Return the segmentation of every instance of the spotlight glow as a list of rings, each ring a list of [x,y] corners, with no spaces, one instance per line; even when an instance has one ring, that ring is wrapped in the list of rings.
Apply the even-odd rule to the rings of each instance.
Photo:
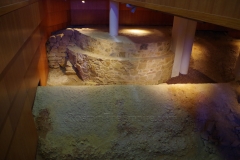
[[[82,3],[85,3],[85,0],[82,0]]]
[[[123,29],[123,32],[132,34],[141,35],[147,35],[151,34],[151,31],[142,29]]]

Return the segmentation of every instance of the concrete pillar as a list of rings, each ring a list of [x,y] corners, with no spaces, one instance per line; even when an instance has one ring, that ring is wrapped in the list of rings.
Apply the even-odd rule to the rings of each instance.
[[[192,51],[192,47],[193,45],[194,39],[197,23],[196,21],[188,20],[187,28],[186,29],[185,40],[183,49],[183,53],[182,58],[180,72],[182,74],[187,74],[188,72],[189,65]]]
[[[116,2],[110,0],[110,5],[109,20],[109,31],[111,36],[116,36],[118,35],[119,23],[119,4],[120,3]]]
[[[192,48],[194,38],[197,22],[187,19],[175,16],[174,19],[173,27],[172,32],[173,43],[172,44],[172,50],[175,54],[174,62],[172,72],[172,77],[175,77],[179,75],[179,72],[183,74],[187,74],[188,70],[189,64]]]
[[[187,23],[187,19],[182,18],[178,17],[175,16],[174,19],[172,33],[172,40],[173,38],[172,46],[172,50],[174,53],[175,54],[173,67],[172,72],[172,73],[171,77],[175,77],[179,75],[180,68],[181,66],[181,62],[183,50],[184,42]]]
[[[236,80],[240,80],[240,52],[235,66],[235,76]]]

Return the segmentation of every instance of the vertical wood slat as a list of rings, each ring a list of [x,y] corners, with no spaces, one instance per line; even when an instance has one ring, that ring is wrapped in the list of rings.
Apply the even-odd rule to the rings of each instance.
[[[42,26],[43,26],[45,31],[47,32],[47,36],[50,36],[52,31],[54,31],[66,28],[70,23],[71,16],[70,15],[70,1],[49,0],[42,0],[43,5],[42,6],[42,10],[44,10]],[[80,2],[79,0],[78,2]]]
[[[38,48],[41,41],[42,35],[40,29],[41,28],[38,28],[33,35],[29,38],[28,42],[24,48],[22,52],[24,59],[24,63],[26,67],[27,68],[28,68],[34,56],[33,52],[34,53],[35,53],[37,49]]]
[[[23,57],[23,56],[21,53],[13,62],[13,63],[8,70],[5,76],[4,75],[4,80],[6,88],[7,89],[9,98],[11,102],[13,101],[16,94],[19,88],[21,83],[23,80],[24,73],[26,72],[26,68],[24,64]]]
[[[198,8],[199,2],[197,1],[191,1],[190,0],[188,9],[191,10],[197,10]]]
[[[196,3],[198,4],[197,7],[198,12],[199,11],[203,11],[208,8],[209,4],[208,5],[209,0],[201,0],[203,1]],[[211,4],[211,1],[210,2]]]
[[[14,133],[12,129],[11,123],[9,117],[7,117],[6,121],[1,131],[0,132],[0,144],[1,142],[0,149],[0,159],[3,160],[5,159],[8,149],[10,145],[13,134]]]
[[[71,3],[71,24],[74,25],[108,25],[109,21],[109,8],[108,1],[106,0],[95,1],[97,0],[90,1],[87,1],[86,4],[83,4],[78,1],[74,0],[72,0]],[[129,8],[126,7],[126,4],[120,4],[119,7],[120,13],[119,20],[119,24],[122,25],[172,25],[173,16],[161,12],[138,7],[135,13],[131,13]],[[168,20],[166,19],[171,18]]]
[[[39,80],[38,67],[40,53],[36,51],[39,47],[42,40],[43,34],[39,27],[42,15],[40,15],[39,5],[40,3],[34,0],[28,0],[32,2],[27,5],[8,13],[0,16],[0,90],[1,88],[0,97],[0,115],[1,113],[0,122],[0,159],[35,159],[37,140],[37,135],[32,116],[31,111],[32,106]],[[0,11],[2,11],[1,7]]]
[[[226,5],[226,1],[217,1],[219,2],[215,3],[213,8],[212,13],[216,15],[223,15],[225,9],[223,8],[227,7],[224,5]]]
[[[33,160],[35,159],[37,144],[37,134],[34,123],[33,118],[31,111],[31,105],[27,96],[24,104],[23,107],[23,108],[19,122],[15,133],[13,137],[12,143],[9,149],[6,159],[9,160],[16,160],[14,159],[23,160]]]
[[[32,61],[25,75],[24,80],[26,87],[27,85],[28,91],[27,89],[27,94],[31,103],[29,104],[33,105],[34,100],[36,91],[39,81],[40,77],[39,78],[39,73],[38,68],[40,56],[40,48],[38,48]],[[39,47],[41,47],[40,44]]]
[[[18,125],[18,124],[21,114],[23,107],[27,94],[27,90],[25,85],[23,81],[22,82],[20,85],[20,88],[19,88],[16,98],[15,98],[13,103],[9,112],[9,116],[11,123],[13,131],[15,131]]]
[[[171,0],[167,2],[164,0],[113,0],[117,2],[128,3],[129,3],[137,6],[160,11],[178,16],[200,21],[211,23],[217,25],[219,25],[230,28],[240,30],[240,13],[239,9],[240,1],[238,0],[231,0],[233,1],[225,0],[213,0],[209,1],[205,0]]]
[[[0,3],[0,7],[2,7],[16,3],[22,2],[27,0],[1,0]]]
[[[240,4],[239,0],[230,0],[232,1],[226,0],[217,0],[219,1],[213,0],[210,1],[208,0],[167,0],[169,1],[163,0],[154,1],[152,0],[145,0],[144,2],[147,3],[171,7],[188,10],[196,11],[205,13],[218,15],[220,16],[224,16],[232,18],[236,18],[236,13],[238,13],[236,7],[237,6],[239,10],[239,4]],[[143,2],[142,0],[132,0],[132,2]],[[126,2],[128,1],[124,0],[125,3],[128,3]],[[131,1],[128,2],[131,3]]]
[[[35,29],[40,23],[40,17],[39,13],[38,2],[10,13],[3,16],[0,16],[0,65],[0,73],[1,73],[8,63],[9,63],[16,53]]]
[[[47,77],[49,69],[48,66],[48,62],[47,58],[46,47],[45,42],[47,41],[47,37],[45,36],[44,36],[41,41],[40,44],[39,49],[40,47],[40,56],[38,66],[39,75],[40,79],[40,85],[42,86],[46,86],[47,82]]]
[[[237,1],[237,5],[236,3],[234,10],[234,15],[233,13],[234,17],[234,18],[239,19],[240,19],[240,11],[239,7],[240,5],[240,1]]]
[[[9,99],[7,90],[3,80],[1,80],[0,83],[0,114],[1,112],[0,121],[0,131],[1,129],[3,124],[6,117],[11,104],[10,105],[10,101]]]
[[[210,0],[212,1],[206,0],[167,0],[169,1],[163,0],[146,0],[144,1],[147,5],[147,3],[155,4],[161,6],[173,7],[174,8],[188,10],[200,12],[210,14],[214,14],[220,16],[224,16],[232,18],[236,18],[236,14],[236,12],[238,16],[237,17],[239,17],[239,14],[237,10],[239,10],[239,0],[230,0],[232,1],[226,0]],[[128,3],[140,2],[144,2],[141,0],[132,0]],[[124,4],[128,2],[127,0],[123,0]]]
[[[225,7],[223,11],[222,15],[228,17],[235,17],[235,6],[238,5],[238,8],[240,11],[240,5],[237,4],[240,4],[239,1],[240,0],[231,0],[226,3],[225,1]]]
[[[35,95],[37,84],[38,86],[39,76],[37,70],[39,56],[40,54],[36,50],[38,47],[38,45],[34,44],[30,46],[34,48],[33,49],[31,48],[26,56],[28,56],[27,59],[31,59],[31,64],[29,62],[25,64],[28,64],[28,73],[26,70],[22,69],[24,65],[25,60],[24,61],[23,55],[27,52],[21,52],[28,50],[28,49],[20,51],[18,56],[11,66],[9,70],[8,70],[3,78],[9,85],[14,84],[19,84],[21,88],[11,88],[13,93],[15,94],[13,100],[11,101],[12,103],[11,108],[8,113],[8,119],[6,120],[9,120],[11,125],[11,129],[13,133],[19,125],[19,121],[22,114],[23,107],[26,102],[26,96],[31,97],[29,101],[31,105],[30,108],[32,106]],[[32,44],[32,41],[36,41],[33,43],[40,43],[40,41],[36,39],[38,32],[38,28],[29,39],[27,44],[24,45],[24,48],[30,48],[29,44]],[[17,73],[19,75],[16,77],[20,76],[25,78],[18,78],[14,79],[15,81],[14,83],[13,80],[6,81],[6,77],[9,77],[10,71],[12,75]],[[23,128],[28,132],[33,132],[36,130],[33,126],[32,128]],[[9,155],[16,155],[15,150],[13,151],[9,151]],[[22,144],[25,149],[29,148],[30,143],[25,146]],[[8,102],[1,97],[0,101],[4,101],[4,103]],[[10,146],[14,148],[15,146],[17,144],[11,144]],[[4,145],[4,150],[8,150],[7,146]],[[26,81],[26,75],[30,75],[28,77],[28,81]],[[15,133],[16,136],[21,137],[18,133]],[[36,137],[35,141],[31,142],[32,143],[36,143],[34,142],[38,139]],[[31,53],[35,53],[33,58]],[[5,121],[5,127],[6,125],[7,121]],[[4,130],[4,126],[2,130],[3,132]],[[15,148],[17,150],[20,148]],[[32,153],[30,154],[36,154],[34,153],[36,152]],[[25,154],[24,152],[21,153]]]

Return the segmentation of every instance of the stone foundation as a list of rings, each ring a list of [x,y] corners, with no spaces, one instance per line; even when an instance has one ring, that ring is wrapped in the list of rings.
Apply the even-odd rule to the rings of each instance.
[[[68,28],[60,33],[50,37],[47,46],[49,65],[49,67],[54,68],[64,67],[66,71],[65,74],[73,74],[75,70],[81,79],[85,81],[92,81],[98,84],[157,84],[166,82],[170,77],[173,63],[174,55],[170,50],[170,38],[159,39],[159,41],[148,43],[134,43],[129,37],[123,36],[112,37],[106,32],[88,29],[74,29]],[[73,67],[69,66],[70,61]]]

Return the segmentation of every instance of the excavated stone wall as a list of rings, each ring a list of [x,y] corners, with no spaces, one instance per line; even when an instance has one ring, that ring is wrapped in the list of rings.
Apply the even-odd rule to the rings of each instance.
[[[92,80],[100,84],[156,84],[166,82],[170,77],[169,73],[171,73],[173,54],[168,55],[163,57],[153,58],[136,58],[132,59],[124,58],[115,58],[100,56],[96,56],[86,53],[88,52],[83,52],[77,47],[69,47],[67,50],[69,57],[70,62],[76,67],[80,74],[83,80]]]
[[[128,38],[124,36],[111,37],[108,33],[87,29],[72,29],[68,28],[61,33],[51,36],[49,39],[47,47],[48,53],[49,66],[53,68],[59,68],[59,66],[66,68],[66,74],[75,74],[74,69],[83,81],[92,81],[98,84],[157,84],[166,82],[170,77],[173,63],[174,55],[170,50],[170,38],[156,42],[146,43],[135,43]],[[71,61],[72,67],[69,65]]]

